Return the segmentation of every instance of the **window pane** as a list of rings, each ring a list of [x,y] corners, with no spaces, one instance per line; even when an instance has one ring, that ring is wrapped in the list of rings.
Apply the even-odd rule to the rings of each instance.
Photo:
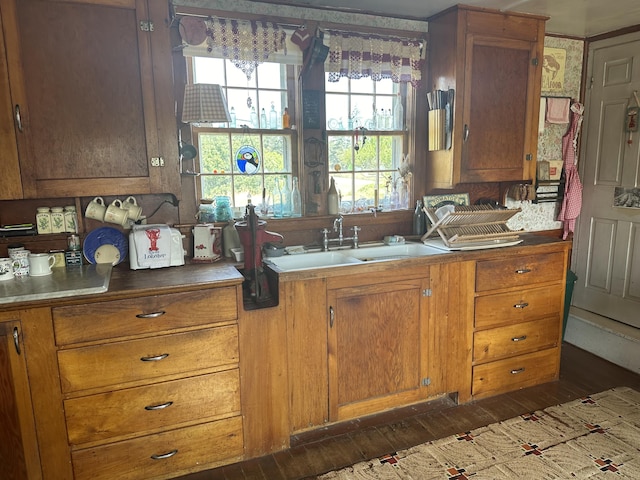
[[[229,173],[232,169],[232,154],[230,149],[228,135],[224,134],[215,134],[208,133],[198,135],[198,139],[201,173]]]

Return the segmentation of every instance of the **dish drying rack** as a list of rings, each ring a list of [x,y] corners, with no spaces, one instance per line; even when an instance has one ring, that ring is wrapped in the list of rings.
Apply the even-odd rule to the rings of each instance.
[[[515,231],[510,230],[506,223],[511,218],[522,210],[520,208],[514,209],[499,208],[489,205],[478,205],[474,206],[455,206],[439,218],[435,208],[423,208],[432,225],[421,238],[423,242],[436,230],[447,247],[452,248],[491,246],[499,246],[499,244],[512,244],[519,241],[519,234]]]

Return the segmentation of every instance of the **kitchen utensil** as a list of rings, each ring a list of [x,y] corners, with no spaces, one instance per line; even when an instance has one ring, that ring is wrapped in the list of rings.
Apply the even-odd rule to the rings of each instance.
[[[103,222],[106,210],[106,206],[103,197],[95,197],[87,206],[85,213],[86,218],[94,219]]]
[[[117,224],[123,226],[127,224],[129,218],[128,214],[128,210],[124,209],[122,201],[116,198],[107,208],[104,217],[104,221]]]
[[[134,221],[139,220],[142,216],[142,207],[138,206],[136,199],[132,196],[128,196],[122,203],[122,208],[128,211],[128,218]]]

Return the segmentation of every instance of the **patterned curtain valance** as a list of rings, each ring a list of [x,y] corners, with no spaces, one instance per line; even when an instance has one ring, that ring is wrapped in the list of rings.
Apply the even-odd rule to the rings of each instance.
[[[414,87],[418,87],[422,80],[422,72],[425,61],[424,55],[425,45],[424,40],[419,40],[388,37],[370,34],[350,33],[328,30],[329,38],[329,54],[324,69],[329,73],[327,81],[336,82],[342,77],[357,79],[370,76],[375,82],[388,77],[395,83],[411,83]]]
[[[206,20],[207,34],[206,42],[208,52],[211,53],[214,49],[220,51],[224,57],[230,59],[234,65],[243,71],[249,80],[257,65],[268,60],[270,55],[284,50],[286,55],[286,32],[276,24],[262,21],[244,21],[210,17]]]

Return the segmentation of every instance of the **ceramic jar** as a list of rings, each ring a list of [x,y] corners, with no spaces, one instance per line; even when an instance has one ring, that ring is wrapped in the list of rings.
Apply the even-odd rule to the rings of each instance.
[[[65,228],[64,207],[51,207],[51,233],[61,233],[65,232]]]
[[[36,222],[38,234],[48,234],[52,233],[51,218],[51,213],[49,207],[38,207],[36,215]]]

